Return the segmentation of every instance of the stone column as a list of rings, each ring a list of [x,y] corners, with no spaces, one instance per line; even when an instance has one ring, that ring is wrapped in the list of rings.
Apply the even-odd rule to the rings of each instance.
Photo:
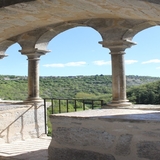
[[[20,51],[22,54],[27,56],[28,58],[28,97],[26,101],[24,102],[41,102],[43,101],[41,97],[39,97],[39,64],[40,56],[45,54],[49,51],[45,51],[34,49],[36,50],[30,51],[26,51],[22,50]]]
[[[28,56],[28,97],[27,101],[35,101],[39,100],[38,101],[42,99],[39,96],[39,59],[38,55],[37,57],[34,57]]]
[[[117,107],[124,107],[132,105],[132,103],[130,103],[126,96],[126,80],[125,71],[124,60],[124,56],[125,52],[124,52],[126,48],[130,47],[136,43],[131,42],[133,41],[119,40],[121,41],[103,42],[99,42],[104,45],[102,46],[105,47],[109,48],[111,52],[110,51],[112,63],[112,99],[111,103],[108,104],[108,106]]]
[[[126,98],[126,78],[125,74],[124,59],[124,52],[120,52],[122,51],[116,53],[114,52],[109,53],[111,54],[112,64],[112,100],[111,104],[108,105],[111,105],[117,106],[122,105],[131,105]]]

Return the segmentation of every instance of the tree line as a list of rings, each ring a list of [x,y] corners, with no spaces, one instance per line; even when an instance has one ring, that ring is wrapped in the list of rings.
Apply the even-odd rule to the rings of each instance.
[[[135,104],[160,104],[160,81],[156,81],[158,82],[154,82],[147,84],[134,87],[131,87],[131,88],[127,90],[127,96],[130,101]]]
[[[80,98],[95,99],[104,100],[105,104],[112,100],[112,75],[93,75],[91,76],[79,76],[57,77],[52,76],[44,77],[40,77],[40,96],[43,98],[50,98],[48,97],[57,98]],[[126,77],[127,91],[127,96],[129,100],[133,103],[138,104],[160,104],[160,77],[139,76],[131,75]],[[6,100],[25,100],[28,95],[28,84],[26,76],[4,75],[0,75],[0,98]]]

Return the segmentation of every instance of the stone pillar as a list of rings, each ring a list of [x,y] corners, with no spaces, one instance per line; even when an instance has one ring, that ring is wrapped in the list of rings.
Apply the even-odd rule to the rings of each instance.
[[[38,101],[42,99],[39,96],[39,59],[38,55],[37,57],[34,57],[28,56],[28,97],[27,101],[35,101],[39,100]]]
[[[109,105],[117,106],[126,105],[124,106],[128,105],[131,105],[131,103],[129,103],[126,97],[126,78],[125,74],[124,59],[124,52],[120,52],[122,51],[118,52],[111,52],[110,55],[111,53],[112,65],[112,101]]]
[[[34,49],[36,50],[30,51],[26,51],[22,50],[20,51],[22,54],[27,56],[28,58],[28,97],[26,101],[24,102],[42,102],[42,98],[40,97],[39,96],[39,64],[40,56],[45,54],[49,51],[45,51]]]
[[[130,47],[136,43],[131,42],[133,41],[120,40],[120,41],[103,42],[99,42],[104,45],[102,46],[105,47],[109,48],[111,52],[110,51],[112,63],[112,99],[111,103],[108,104],[108,106],[115,107],[124,107],[132,105],[132,103],[130,103],[126,96],[126,78],[125,73],[124,58],[124,54],[125,54],[124,50],[129,47]]]

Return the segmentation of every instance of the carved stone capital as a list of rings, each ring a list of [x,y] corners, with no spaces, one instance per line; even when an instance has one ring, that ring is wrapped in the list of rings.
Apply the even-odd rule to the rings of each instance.
[[[124,52],[126,48],[130,48],[132,46],[137,44],[129,40],[125,39],[125,40],[110,41],[102,41],[98,43],[102,44],[102,46],[110,49],[112,55],[113,54],[122,54],[126,53]]]
[[[0,59],[4,59],[2,58],[9,56],[5,54],[1,54],[0,57]]]
[[[35,49],[27,50],[19,50],[19,53],[20,51],[22,55],[26,55],[28,58],[29,59],[39,59],[40,57],[40,56],[44,55],[49,52],[51,51],[47,50],[38,50],[36,47]]]

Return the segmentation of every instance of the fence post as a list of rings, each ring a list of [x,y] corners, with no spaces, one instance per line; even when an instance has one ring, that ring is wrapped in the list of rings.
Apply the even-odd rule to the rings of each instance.
[[[92,109],[94,109],[93,104],[93,99],[92,102]]]
[[[101,109],[103,105],[103,100],[101,100]]]
[[[67,106],[67,112],[69,112],[68,105],[68,99],[66,100]]]
[[[53,97],[51,100],[52,111],[52,115],[54,113],[53,106]]]
[[[85,110],[85,101],[83,99],[83,110]]]
[[[59,113],[61,113],[61,100],[59,98]]]
[[[76,103],[76,99],[75,102],[75,111],[77,111]]]

